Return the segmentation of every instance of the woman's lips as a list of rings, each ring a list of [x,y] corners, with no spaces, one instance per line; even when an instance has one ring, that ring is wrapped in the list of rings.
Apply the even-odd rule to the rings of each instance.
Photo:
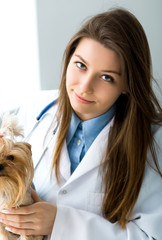
[[[75,97],[78,98],[76,99],[82,103],[89,104],[93,103],[95,101],[90,101],[85,99],[74,92],[75,93]]]

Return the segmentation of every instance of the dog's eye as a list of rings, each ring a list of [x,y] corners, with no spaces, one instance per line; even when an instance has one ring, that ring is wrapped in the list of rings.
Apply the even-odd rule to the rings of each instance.
[[[13,161],[14,160],[14,156],[12,155],[8,155],[7,158],[7,160]]]

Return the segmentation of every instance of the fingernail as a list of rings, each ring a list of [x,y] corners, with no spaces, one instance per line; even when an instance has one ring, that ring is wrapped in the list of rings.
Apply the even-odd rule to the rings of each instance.
[[[5,227],[5,230],[10,231],[12,230],[8,227]]]
[[[8,214],[10,211],[8,209],[4,209],[0,212],[3,213],[4,213]]]

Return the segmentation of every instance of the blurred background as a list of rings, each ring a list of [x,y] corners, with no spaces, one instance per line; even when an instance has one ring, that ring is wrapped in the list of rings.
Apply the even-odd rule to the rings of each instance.
[[[84,0],[80,1],[76,0],[7,0],[0,0],[0,112],[17,107],[24,98],[28,98],[37,91],[41,90],[56,89],[59,85],[61,73],[61,63],[64,50],[69,40],[87,17],[90,17],[97,13],[107,10],[112,7],[124,7],[132,12],[139,19],[145,30],[150,46],[153,65],[153,73],[159,85],[162,89],[162,29],[161,25],[162,21],[162,0]],[[159,91],[159,87],[154,86],[155,91],[161,104],[162,102],[162,97]]]

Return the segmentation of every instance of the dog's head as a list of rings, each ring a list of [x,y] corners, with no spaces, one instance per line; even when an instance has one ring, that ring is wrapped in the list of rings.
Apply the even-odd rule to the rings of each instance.
[[[31,148],[30,144],[23,142],[17,142],[12,138],[16,135],[12,135],[11,139],[10,137],[5,137],[5,133],[3,131],[4,137],[1,133],[0,142],[0,203],[1,207],[7,207],[9,208],[14,206],[18,206],[21,202],[26,192],[30,186],[31,185],[34,173],[33,165],[32,160]],[[10,131],[13,133],[13,131],[11,127],[10,126]]]

